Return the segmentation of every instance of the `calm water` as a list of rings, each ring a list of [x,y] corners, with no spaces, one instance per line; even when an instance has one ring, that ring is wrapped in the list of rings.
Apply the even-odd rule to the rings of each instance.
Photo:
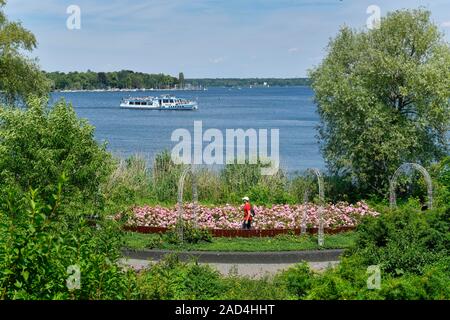
[[[73,105],[78,115],[89,120],[96,128],[96,140],[108,142],[108,149],[120,156],[124,157],[137,153],[143,154],[150,159],[159,151],[172,148],[176,143],[170,140],[172,131],[178,128],[187,128],[193,135],[193,122],[199,120],[203,121],[203,132],[209,128],[221,129],[225,137],[225,129],[247,128],[262,129],[278,128],[280,132],[280,158],[281,166],[291,172],[304,170],[309,167],[324,167],[315,135],[318,118],[313,100],[313,91],[308,87],[289,87],[287,88],[244,88],[240,89],[211,88],[207,91],[184,91],[172,92],[176,96],[198,100],[199,110],[192,112],[120,109],[119,104],[122,98],[130,96],[160,95],[171,92],[105,92],[55,93],[51,96],[53,100],[63,97]]]

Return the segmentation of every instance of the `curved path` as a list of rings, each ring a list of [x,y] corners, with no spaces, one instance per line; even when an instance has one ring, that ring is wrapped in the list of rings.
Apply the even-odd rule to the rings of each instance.
[[[146,267],[150,264],[159,261],[163,256],[173,253],[177,253],[181,261],[189,261],[195,259],[202,264],[207,264],[215,268],[224,275],[234,274],[259,278],[266,275],[272,275],[293,265],[302,261],[306,261],[312,269],[320,271],[337,264],[340,256],[344,250],[340,249],[328,250],[316,250],[273,252],[210,252],[200,251],[178,252],[163,250],[130,250],[124,249],[122,252],[125,258],[121,260],[122,264],[133,267],[135,269],[141,269]]]

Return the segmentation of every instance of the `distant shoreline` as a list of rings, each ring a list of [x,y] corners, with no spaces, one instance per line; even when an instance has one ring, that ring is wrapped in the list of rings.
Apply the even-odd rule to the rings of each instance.
[[[237,88],[276,87],[307,86],[311,85],[311,80],[308,78],[185,78],[182,72],[176,77],[164,74],[151,74],[136,72],[129,70],[123,70],[111,72],[95,72],[91,71],[83,72],[71,72],[67,73],[57,72],[44,72],[45,76],[50,80],[53,91],[70,92],[88,92],[92,91],[96,92],[111,91],[150,91],[159,90],[163,91],[176,90],[204,90],[204,88],[217,87]]]
[[[127,89],[123,89],[115,88],[113,89],[72,89],[56,90],[52,90],[52,92],[68,93],[85,92],[137,92],[158,91],[207,91],[207,89],[205,88],[189,88],[189,89],[171,88],[160,89],[148,88],[132,89],[134,88]]]
[[[143,92],[166,91],[207,91],[210,89],[206,87],[200,88],[170,88],[160,89],[156,88],[128,89],[117,89],[119,88],[113,89],[77,89],[69,90],[71,89],[61,90],[52,90],[52,93],[80,93],[87,92],[85,93],[103,92]],[[224,88],[241,90],[242,89],[270,88],[274,88],[305,87],[309,87],[309,85],[286,85],[282,86],[247,86],[241,87],[213,86],[209,88]]]

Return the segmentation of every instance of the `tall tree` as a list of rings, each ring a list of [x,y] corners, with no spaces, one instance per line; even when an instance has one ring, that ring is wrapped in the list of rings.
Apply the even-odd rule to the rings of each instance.
[[[101,88],[106,88],[108,83],[107,77],[105,72],[100,72],[97,74],[97,78],[98,84]]]
[[[12,22],[8,20],[3,11],[3,9],[6,4],[6,0],[0,0],[0,91],[2,91],[0,97],[2,101],[11,104],[19,100],[25,100],[32,95],[41,96],[48,94],[50,86],[49,82],[39,68],[36,61],[25,57],[21,52],[22,50],[30,52],[36,47],[36,39],[32,33],[24,28],[19,22]]]
[[[343,27],[335,39],[331,40],[328,49],[328,54],[319,66],[310,72],[321,121],[318,136],[322,146],[322,152],[331,172],[356,182],[363,193],[382,195],[386,190],[389,177],[402,162],[418,162],[426,165],[449,152],[447,135],[449,129],[450,117],[449,105],[450,93],[450,48],[437,27],[430,21],[430,12],[420,9],[395,11],[383,18],[378,29],[358,31]]]
[[[185,86],[185,82],[184,73],[182,72],[179,73],[178,81],[180,88],[184,88]]]

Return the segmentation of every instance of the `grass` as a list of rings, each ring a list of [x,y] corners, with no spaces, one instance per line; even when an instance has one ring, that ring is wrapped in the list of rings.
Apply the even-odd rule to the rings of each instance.
[[[163,249],[172,250],[195,251],[250,252],[279,251],[311,250],[320,249],[317,243],[317,236],[305,235],[307,236],[280,235],[275,237],[235,238],[224,238],[220,237],[214,238],[212,242],[203,242],[195,244],[185,244],[181,245],[164,242],[164,238],[156,234],[144,234],[129,232],[124,232],[124,247],[135,249]],[[356,232],[347,232],[334,235],[325,235],[325,239],[323,249],[335,249],[340,248],[344,249],[352,246],[356,238]]]

